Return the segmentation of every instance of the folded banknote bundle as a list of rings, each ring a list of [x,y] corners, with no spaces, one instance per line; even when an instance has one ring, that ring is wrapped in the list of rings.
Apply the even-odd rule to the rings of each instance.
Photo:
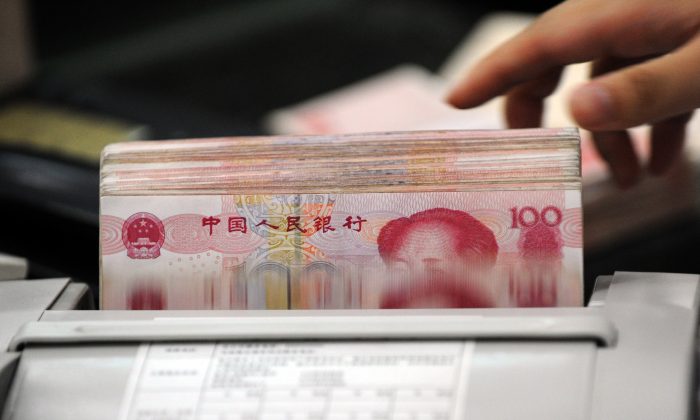
[[[576,129],[533,129],[529,130],[396,132],[319,136],[249,137],[119,143],[109,146],[103,151],[101,171],[101,304],[104,309],[324,309],[541,306],[570,306],[582,304],[582,240],[580,142]]]

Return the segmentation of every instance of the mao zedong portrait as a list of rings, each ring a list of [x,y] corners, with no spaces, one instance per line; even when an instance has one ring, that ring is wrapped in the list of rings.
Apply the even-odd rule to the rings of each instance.
[[[449,308],[472,307],[493,307],[494,303],[490,294],[484,285],[495,264],[499,249],[493,232],[484,224],[466,212],[444,208],[434,208],[389,221],[381,230],[378,237],[378,249],[390,275],[379,306],[383,308],[415,308],[444,307]]]

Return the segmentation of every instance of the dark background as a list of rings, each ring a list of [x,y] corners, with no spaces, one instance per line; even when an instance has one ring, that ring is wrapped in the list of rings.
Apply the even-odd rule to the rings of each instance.
[[[0,99],[0,105],[26,98],[112,116],[149,126],[152,138],[175,138],[265,133],[260,124],[261,118],[269,111],[357,81],[403,63],[415,63],[435,71],[481,17],[490,12],[505,10],[539,13],[558,3],[553,1],[505,1],[473,2],[449,0],[266,0],[142,1],[30,0],[30,19],[37,69],[32,79],[18,90]],[[30,277],[70,276],[96,287],[98,279],[98,165],[16,148],[0,150],[0,212],[4,215],[0,251],[30,258]],[[589,293],[596,276],[617,270],[700,271],[693,250],[700,229],[691,217],[612,245],[606,250],[586,254],[586,286]]]

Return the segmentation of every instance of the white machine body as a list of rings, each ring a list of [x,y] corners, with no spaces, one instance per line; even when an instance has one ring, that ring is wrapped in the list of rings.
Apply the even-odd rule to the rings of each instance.
[[[449,416],[473,420],[498,419],[544,420],[579,419],[607,420],[690,419],[696,415],[696,340],[700,275],[617,272],[614,276],[600,276],[587,307],[569,308],[333,311],[117,311],[65,310],[73,283],[63,280],[0,282],[0,347],[0,397],[0,419],[5,420],[52,419],[59,420],[123,419],[133,388],[133,376],[143,362],[144,342],[201,345],[205,343],[362,343],[363,351],[387,349],[394,343],[461,343],[469,348],[469,365],[460,371],[455,392],[460,408]],[[219,418],[237,418],[235,404],[220,413]],[[335,418],[332,410],[327,410],[313,418]],[[210,418],[196,413],[176,418]],[[376,419],[393,417],[374,413]]]

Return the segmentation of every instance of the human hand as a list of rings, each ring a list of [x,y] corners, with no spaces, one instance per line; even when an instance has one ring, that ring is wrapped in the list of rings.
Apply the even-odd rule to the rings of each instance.
[[[571,115],[581,127],[591,130],[600,155],[607,161],[616,180],[622,186],[632,185],[638,178],[641,171],[639,160],[632,147],[627,128],[647,123],[652,124],[652,154],[648,170],[655,174],[663,174],[680,154],[685,136],[685,126],[695,108],[700,107],[700,0],[568,0],[544,14],[527,29],[499,47],[480,62],[451,92],[447,101],[459,108],[475,107],[498,95],[506,94],[506,119],[511,128],[537,127],[541,122],[544,99],[555,90],[564,66],[574,63],[592,61],[592,80],[575,89],[569,100]]]

